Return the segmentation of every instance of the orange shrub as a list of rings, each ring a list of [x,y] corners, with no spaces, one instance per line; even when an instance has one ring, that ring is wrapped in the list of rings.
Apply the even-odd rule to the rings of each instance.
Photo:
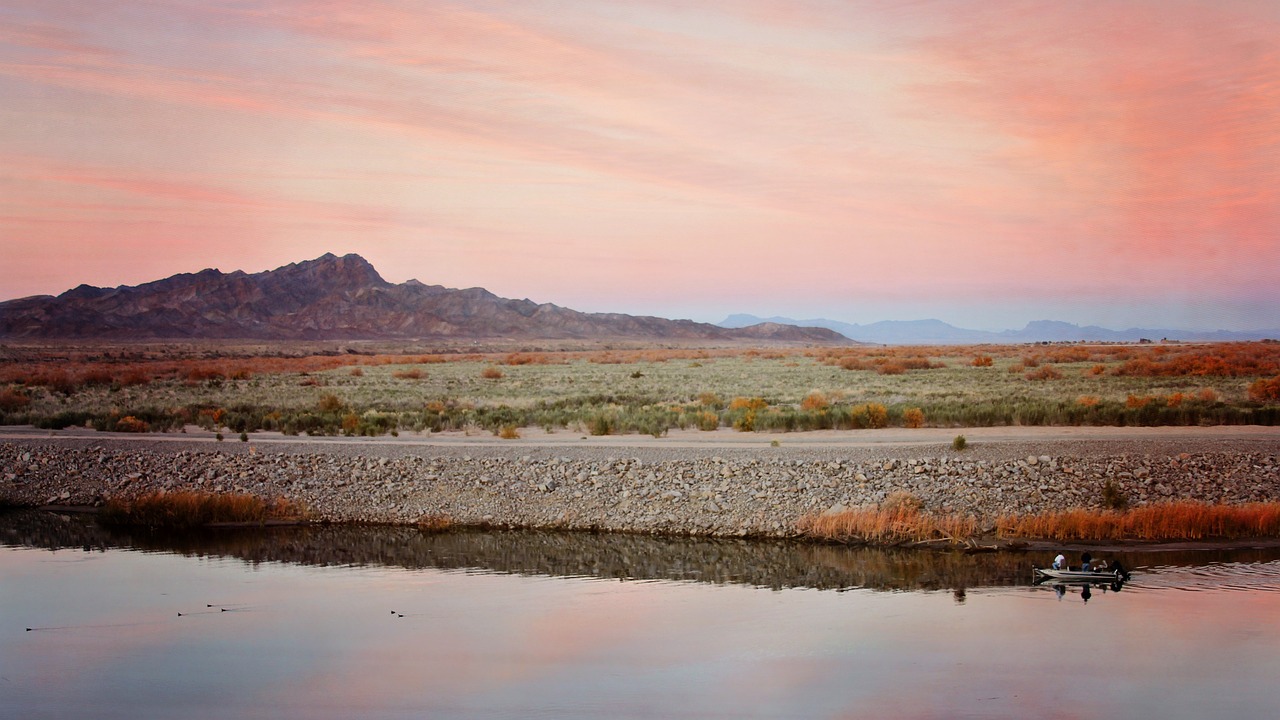
[[[1087,370],[1088,375],[1098,376],[1104,374],[1106,370],[1105,366],[1101,364],[1096,364]]]
[[[1077,403],[1084,407],[1094,407],[1098,405],[1100,401],[1097,396],[1086,395],[1078,397]]]
[[[1126,407],[1132,409],[1139,409],[1147,406],[1154,399],[1149,396],[1139,396],[1132,394],[1128,394],[1126,401]]]
[[[920,408],[913,407],[903,410],[903,425],[907,428],[918,428],[923,427],[925,418],[923,412]]]
[[[767,403],[761,397],[748,398],[739,396],[733,399],[729,406],[729,410],[761,410],[767,407]]]
[[[972,359],[971,364],[974,367],[991,367],[993,364],[993,357],[986,355],[978,355]]]
[[[503,372],[494,366],[488,366],[481,373],[481,378],[494,380],[503,378],[504,376]]]
[[[349,375],[355,377],[361,377],[365,374],[361,367],[352,367],[350,371],[349,370]]]
[[[1202,388],[1197,395],[1197,399],[1201,402],[1211,404],[1216,403],[1220,400],[1218,393],[1213,388]]]
[[[887,362],[877,366],[876,370],[879,374],[886,375],[900,375],[906,373],[906,368],[903,363],[895,362]]]
[[[702,411],[697,413],[694,419],[696,424],[701,431],[714,431],[718,429],[719,425],[719,418],[716,413],[708,411]]]
[[[144,433],[149,431],[149,424],[131,415],[120,418],[115,425],[115,430],[119,432]]]
[[[808,394],[802,401],[800,405],[802,410],[811,411],[821,411],[827,409],[830,403],[822,393],[814,391]]]
[[[417,380],[426,377],[426,373],[419,368],[415,368],[399,371],[394,371],[392,374],[393,378],[400,379],[406,379]]]
[[[1259,379],[1250,385],[1248,392],[1250,398],[1259,402],[1269,402],[1280,401],[1280,375],[1270,379]]]
[[[1055,367],[1051,365],[1045,365],[1027,373],[1023,376],[1028,380],[1036,381],[1047,380],[1057,380],[1063,377],[1062,373]]]
[[[1168,407],[1179,407],[1183,402],[1186,396],[1181,392],[1175,392],[1166,399],[1166,403]]]

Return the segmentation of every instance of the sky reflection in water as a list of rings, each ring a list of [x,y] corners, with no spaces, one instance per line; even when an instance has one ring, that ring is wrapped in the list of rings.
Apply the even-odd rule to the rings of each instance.
[[[1049,588],[970,588],[960,603],[950,590],[929,592],[828,591],[654,581],[627,581],[376,567],[319,567],[112,549],[99,551],[0,548],[0,717],[328,718],[704,717],[873,718],[1025,717],[1035,712],[1061,718],[1156,716],[1169,718],[1266,716],[1280,705],[1280,583],[1253,583],[1250,590],[1179,590],[1180,584],[1158,581],[1187,569],[1150,570],[1120,593],[1096,591],[1087,605],[1075,591],[1059,600]],[[1268,562],[1263,576],[1280,575]]]

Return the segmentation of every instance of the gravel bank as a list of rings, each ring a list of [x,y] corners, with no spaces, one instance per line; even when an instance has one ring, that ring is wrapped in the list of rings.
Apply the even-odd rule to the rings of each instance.
[[[1233,434],[1209,429],[1202,433],[1181,431],[1167,436],[1062,438],[1042,433],[977,441],[960,453],[941,443],[881,444],[786,436],[778,448],[764,442],[684,443],[653,438],[600,446],[567,437],[561,442],[504,443],[491,438],[406,439],[399,441],[270,438],[217,442],[207,437],[7,434],[0,441],[0,501],[20,505],[97,505],[107,497],[136,495],[160,489],[250,493],[269,498],[282,497],[303,504],[319,519],[341,522],[413,523],[425,517],[447,516],[457,523],[733,536],[789,536],[802,515],[876,503],[898,490],[921,497],[927,510],[970,514],[984,518],[1073,507],[1100,508],[1103,483],[1112,479],[1133,504],[1188,499],[1225,503],[1280,500],[1280,434],[1269,432]]]

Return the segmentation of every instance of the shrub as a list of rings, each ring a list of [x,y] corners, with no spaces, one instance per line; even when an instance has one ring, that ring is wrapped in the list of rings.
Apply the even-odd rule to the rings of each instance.
[[[958,451],[963,451],[967,446],[967,441],[964,435],[958,435],[953,439],[952,446],[953,450]]]
[[[902,363],[896,362],[887,362],[877,366],[877,373],[884,375],[900,375],[906,373],[906,367]]]
[[[993,358],[987,355],[978,355],[972,359],[970,364],[974,367],[989,367],[993,366]]]
[[[802,410],[811,411],[819,411],[827,409],[830,404],[824,395],[819,392],[815,391],[808,394],[802,401],[800,405]]]
[[[1024,375],[1025,379],[1033,381],[1056,380],[1060,379],[1064,376],[1057,368],[1051,365],[1044,365],[1032,371],[1028,372]]]
[[[699,430],[706,431],[714,431],[718,429],[720,424],[719,417],[716,413],[708,411],[701,411],[695,415],[695,422]]]
[[[144,433],[150,430],[149,424],[131,415],[120,418],[115,424],[115,431],[120,432]]]
[[[6,389],[0,392],[0,411],[9,412],[14,412],[22,409],[28,406],[30,402],[29,397],[23,393],[13,389]]]
[[[885,428],[888,423],[888,412],[886,407],[879,403],[867,403],[854,406],[849,413],[852,424],[855,428]]]
[[[359,367],[354,367],[349,371],[349,375],[353,377],[363,377],[364,373],[363,369]]]
[[[337,412],[345,406],[342,400],[335,395],[330,393],[326,393],[320,397],[317,403],[317,408],[320,413],[328,413]]]
[[[1211,388],[1204,388],[1199,391],[1197,398],[1200,402],[1208,404],[1214,404],[1220,401],[1220,398],[1217,392]]]
[[[515,425],[503,425],[498,434],[501,439],[519,439],[521,436]]]
[[[1146,396],[1139,396],[1132,394],[1128,394],[1126,401],[1126,407],[1132,409],[1140,409],[1145,407],[1151,402],[1153,398]]]
[[[392,373],[393,378],[400,379],[405,379],[418,380],[426,377],[426,373],[419,368],[411,368],[409,369],[400,371],[396,371]]]
[[[491,380],[495,380],[503,378],[504,376],[503,372],[495,366],[487,366],[481,373],[481,378]]]
[[[598,436],[604,436],[613,434],[616,430],[616,417],[608,413],[598,413],[590,418],[588,422],[588,430],[591,435]]]
[[[1182,392],[1175,392],[1168,397],[1166,401],[1167,406],[1173,408],[1180,407],[1186,398]]]
[[[767,403],[762,398],[758,397],[749,398],[743,397],[736,397],[729,405],[729,410],[751,410],[749,411],[761,410],[767,407]]]
[[[717,394],[710,392],[702,392],[697,396],[698,403],[703,406],[717,408],[722,406],[723,402]]]
[[[1100,403],[1100,399],[1096,396],[1088,395],[1082,395],[1077,400],[1078,404],[1083,407],[1095,407]]]
[[[916,407],[913,407],[903,410],[903,425],[907,428],[919,428],[923,427],[925,418],[922,410]]]
[[[1128,498],[1113,480],[1108,479],[1102,489],[1102,500],[1105,508],[1115,510],[1124,510],[1128,505]]]
[[[1105,373],[1106,369],[1104,365],[1100,364],[1096,364],[1087,370],[1087,374],[1095,376],[1099,376]]]
[[[1250,398],[1258,402],[1271,402],[1280,401],[1280,374],[1275,377],[1268,379],[1258,379],[1249,386],[1248,393]]]

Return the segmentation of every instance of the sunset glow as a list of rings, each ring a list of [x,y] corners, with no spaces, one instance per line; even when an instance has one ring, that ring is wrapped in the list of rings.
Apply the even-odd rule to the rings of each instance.
[[[1280,5],[1268,0],[1105,2],[829,2],[825,0],[462,2],[295,0],[89,2],[64,0],[0,0],[0,299],[60,293],[79,284],[135,284],[208,267],[255,272],[329,253],[361,253],[389,280],[471,287],[573,308],[716,321],[736,312],[858,322],[935,317],[967,328],[1002,329],[1045,318],[1111,327],[1280,328]]]

